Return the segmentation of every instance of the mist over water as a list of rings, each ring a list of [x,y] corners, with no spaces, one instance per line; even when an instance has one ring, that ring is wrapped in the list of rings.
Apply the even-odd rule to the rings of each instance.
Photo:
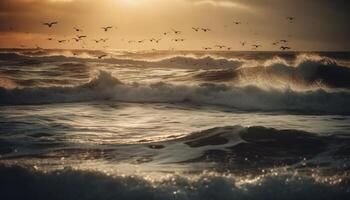
[[[334,53],[270,52],[146,51],[142,52],[108,51],[109,56],[102,59],[95,58],[107,52],[88,50],[56,50],[30,49],[24,50],[9,49],[0,51],[0,199],[223,199],[347,199],[350,195],[349,184],[350,116],[350,53],[344,52]]]

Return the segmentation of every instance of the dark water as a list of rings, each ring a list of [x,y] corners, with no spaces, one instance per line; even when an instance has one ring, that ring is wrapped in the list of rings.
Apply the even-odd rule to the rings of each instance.
[[[111,51],[106,59],[96,59],[96,56],[106,53],[101,51],[65,50],[9,50],[0,51],[0,199],[221,199],[349,199],[350,131],[350,53],[344,52],[303,53],[267,52],[187,52],[165,51],[139,52]]]

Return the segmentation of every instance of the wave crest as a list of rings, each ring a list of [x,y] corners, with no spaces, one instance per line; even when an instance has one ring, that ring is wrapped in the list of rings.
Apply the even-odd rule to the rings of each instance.
[[[32,88],[15,89],[11,90],[7,89],[0,89],[0,104],[5,105],[53,103],[74,102],[101,100],[111,100],[127,102],[150,103],[190,103],[202,105],[214,105],[234,108],[244,110],[267,111],[293,111],[307,113],[346,114],[350,114],[350,107],[346,105],[350,102],[350,93],[345,91],[339,92],[327,92],[323,90],[319,90],[302,92],[289,89],[282,90],[274,89],[263,89],[253,86],[239,87],[235,87],[219,84],[181,85],[174,85],[161,82],[148,85],[136,84],[124,84],[109,73],[104,71],[100,71],[99,75],[91,81],[85,84],[74,87],[64,87]]]

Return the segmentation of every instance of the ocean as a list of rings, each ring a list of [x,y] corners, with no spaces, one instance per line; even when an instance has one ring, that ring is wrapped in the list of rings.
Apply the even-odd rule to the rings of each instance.
[[[29,199],[80,199],[167,200],[286,199],[350,199],[350,52],[237,52],[203,51],[123,51],[32,49],[1,49],[0,54],[0,200]],[[98,60],[99,55],[109,55]]]

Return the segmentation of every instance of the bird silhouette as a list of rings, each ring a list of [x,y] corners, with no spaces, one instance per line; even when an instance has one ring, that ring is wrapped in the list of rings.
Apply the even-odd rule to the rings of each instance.
[[[77,32],[82,32],[82,29],[74,27],[72,28]]]
[[[92,40],[93,41],[96,43],[99,43],[101,41],[99,40],[94,40],[96,39]]]
[[[58,40],[58,43],[64,43],[68,40]]]
[[[183,32],[179,31],[173,29],[173,32],[177,35],[182,33]]]
[[[54,25],[58,24],[58,22],[56,21],[52,22],[42,22],[42,25],[45,25],[49,27],[50,28]]]
[[[256,44],[252,45],[255,49],[260,48],[258,47],[263,47],[261,46],[263,45]]]
[[[105,27],[101,27],[101,29],[102,29],[106,32],[110,29],[114,28],[112,27],[114,26],[107,26]]]
[[[286,17],[287,20],[291,23],[293,23],[294,19],[296,18],[294,17]]]
[[[74,41],[78,42],[82,39],[79,38],[72,38]]]
[[[281,46],[280,49],[284,51],[285,50],[290,50],[291,48],[287,46]]]
[[[104,54],[96,57],[99,59],[101,59],[107,56],[108,55]]]
[[[192,29],[196,32],[198,32],[200,28],[192,27]]]
[[[77,35],[77,38],[82,39],[82,38],[86,38],[88,36],[84,35]]]
[[[203,47],[204,50],[211,50],[213,48],[209,47]]]
[[[207,28],[201,28],[202,31],[205,32],[211,31],[211,29]]]
[[[288,41],[283,39],[281,40],[280,41],[280,42],[285,43],[289,42]]]
[[[247,42],[243,41],[239,43],[243,46],[247,45],[246,44],[246,43]]]
[[[241,23],[240,21],[233,21],[233,24],[238,25],[242,24]]]

